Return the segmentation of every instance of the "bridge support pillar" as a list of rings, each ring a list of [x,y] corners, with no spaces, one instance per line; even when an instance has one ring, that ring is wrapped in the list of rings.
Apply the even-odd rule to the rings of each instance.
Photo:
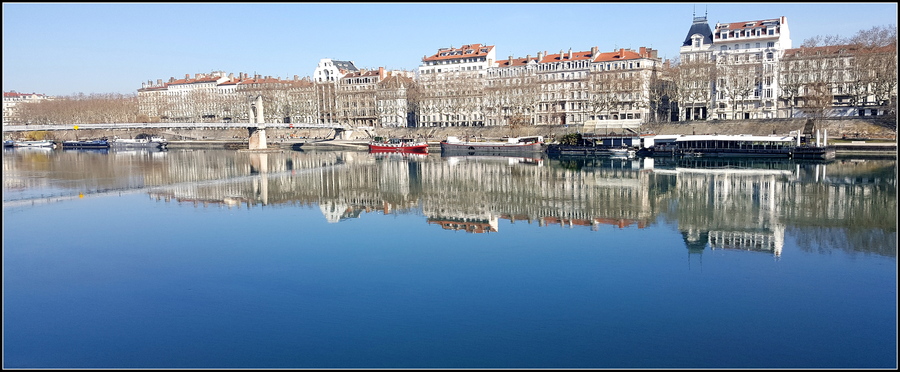
[[[257,127],[248,127],[249,137],[249,149],[254,150],[267,148],[266,133],[265,128]]]
[[[257,123],[257,127],[248,127],[249,135],[249,149],[254,150],[266,149],[267,146],[264,121],[263,100],[261,95],[258,95],[254,103],[251,104],[250,109],[250,115],[251,123]]]

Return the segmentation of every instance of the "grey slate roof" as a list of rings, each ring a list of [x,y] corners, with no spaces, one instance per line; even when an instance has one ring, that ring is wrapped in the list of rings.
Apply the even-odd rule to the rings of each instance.
[[[346,61],[332,60],[332,62],[337,69],[348,71],[358,71],[358,68],[354,65],[352,61]]]
[[[704,38],[703,43],[708,45],[713,43],[712,36],[712,32],[710,27],[707,22],[706,17],[694,17],[693,23],[684,41],[682,46],[690,46],[692,43],[691,36],[695,34],[701,34]]]

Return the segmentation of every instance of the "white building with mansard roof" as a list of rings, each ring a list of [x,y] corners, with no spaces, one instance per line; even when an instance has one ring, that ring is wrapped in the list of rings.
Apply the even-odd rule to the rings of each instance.
[[[726,23],[718,23],[710,30],[705,17],[696,17],[680,50],[682,65],[689,64],[699,65],[708,62],[716,69],[706,74],[692,74],[706,80],[693,82],[690,88],[698,89],[701,94],[695,96],[687,95],[681,99],[680,106],[687,111],[684,116],[688,119],[756,119],[777,117],[779,89],[778,64],[785,50],[793,47],[786,17]],[[701,91],[709,87],[707,96]]]

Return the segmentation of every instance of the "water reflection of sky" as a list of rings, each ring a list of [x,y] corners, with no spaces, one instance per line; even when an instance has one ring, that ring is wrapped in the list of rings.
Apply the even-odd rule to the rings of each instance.
[[[29,206],[4,207],[4,368],[875,368],[893,367],[896,362],[896,248],[873,251],[871,245],[896,244],[896,230],[855,216],[854,209],[871,210],[859,198],[846,209],[820,212],[866,223],[852,227],[779,209],[806,204],[769,203],[762,192],[738,193],[739,187],[701,193],[684,190],[705,177],[679,181],[668,175],[651,179],[650,188],[614,187],[612,180],[638,179],[644,168],[603,177],[604,168],[582,163],[580,171],[551,171],[554,161],[522,169],[516,164],[475,163],[466,171],[475,176],[441,189],[434,180],[465,169],[449,167],[442,158],[380,164],[362,154],[324,154],[313,162],[329,171],[303,173],[304,157],[291,158],[291,170],[279,169],[271,157],[265,185],[240,155],[213,152],[197,157],[170,152],[178,161],[127,163],[151,186],[138,193],[106,192]],[[784,226],[781,256],[765,251],[708,246],[710,232],[735,230],[748,221],[708,209],[709,196],[731,192],[731,207],[756,217],[741,233],[776,231],[773,222]],[[474,233],[427,223],[431,210],[462,218],[497,212],[494,232]],[[494,179],[494,174],[520,178],[520,182],[492,185],[499,192],[468,199],[462,190]],[[887,194],[896,181],[881,177],[864,188],[883,205],[896,200]],[[784,188],[802,197],[842,189],[811,181],[808,187]],[[325,202],[359,212],[333,223],[321,210]],[[541,213],[565,220],[603,219],[594,224],[540,223]],[[850,165],[828,168],[828,174],[868,174]],[[518,204],[541,195],[549,201],[532,211]],[[564,177],[578,177],[579,183],[596,185],[594,189],[570,189]],[[122,184],[107,176],[89,179],[104,187]],[[557,192],[533,190],[535,176]],[[556,210],[577,199],[594,206]],[[214,183],[215,172],[239,180],[232,183]],[[116,175],[117,169],[98,164],[99,175]],[[626,217],[644,221],[643,225],[612,223]],[[164,181],[177,186],[158,191],[153,185]],[[438,200],[457,201],[453,208],[436,204]],[[240,203],[224,203],[225,196],[243,198]],[[302,191],[318,183],[320,191]]]

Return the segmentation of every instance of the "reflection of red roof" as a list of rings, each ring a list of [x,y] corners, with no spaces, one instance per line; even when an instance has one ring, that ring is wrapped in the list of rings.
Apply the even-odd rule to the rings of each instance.
[[[442,48],[435,54],[429,57],[424,57],[422,61],[429,61],[446,60],[466,58],[487,56],[495,46],[484,46],[480,44],[472,44],[470,45],[464,45],[459,48]]]
[[[468,222],[448,220],[438,220],[430,219],[426,222],[429,224],[437,224],[446,230],[460,230],[473,233],[497,232],[489,223],[481,222]]]

